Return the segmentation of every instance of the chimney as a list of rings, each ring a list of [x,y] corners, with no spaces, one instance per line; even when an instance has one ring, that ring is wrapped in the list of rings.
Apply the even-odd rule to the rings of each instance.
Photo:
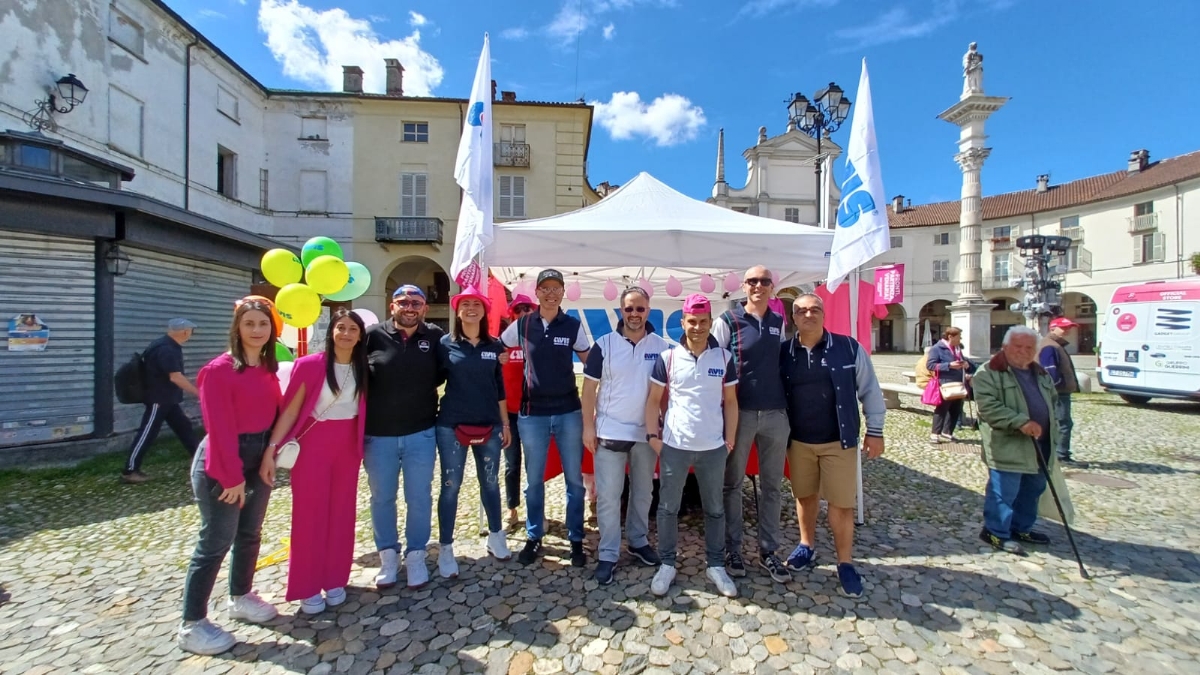
[[[386,86],[386,95],[389,96],[399,97],[403,96],[403,75],[404,69],[399,60],[392,58],[385,58]]]
[[[1127,173],[1138,173],[1146,169],[1149,164],[1149,151],[1144,149],[1140,149],[1135,151],[1131,152],[1127,167]]]
[[[357,66],[343,66],[343,92],[348,93],[355,93],[359,94],[363,93],[363,70]]]
[[[904,199],[905,199],[903,195],[897,195],[892,199],[893,211],[895,213],[901,213],[904,209]]]
[[[1043,193],[1048,192],[1050,175],[1046,174],[1037,175],[1037,184],[1036,193]]]
[[[906,199],[906,209],[911,209],[911,199]]]
[[[517,102],[516,93],[513,91],[501,91],[501,102]]]

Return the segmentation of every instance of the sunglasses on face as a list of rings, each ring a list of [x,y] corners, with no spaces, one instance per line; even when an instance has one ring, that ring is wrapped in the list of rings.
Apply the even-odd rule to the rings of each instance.
[[[757,285],[766,287],[773,285],[772,279],[768,277],[764,277],[760,278],[746,278],[743,283],[749,286]]]
[[[628,306],[623,308],[623,312],[627,314],[635,313],[642,314],[648,311],[648,307],[638,306]]]
[[[518,315],[522,315],[533,311],[533,307],[529,305],[519,305],[513,308],[513,312]]]
[[[410,300],[395,300],[393,304],[401,309],[405,309],[409,308],[418,309],[424,306],[424,302],[416,299]]]
[[[794,313],[800,315],[810,315],[817,316],[823,313],[822,309],[818,307],[812,307],[808,308],[796,307],[794,309]]]

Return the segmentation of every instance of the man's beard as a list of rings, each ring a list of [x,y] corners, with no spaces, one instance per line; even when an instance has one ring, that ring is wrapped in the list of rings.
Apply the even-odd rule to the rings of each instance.
[[[421,321],[420,316],[409,316],[403,313],[398,313],[393,316],[395,323],[401,327],[408,328],[414,327],[419,325]]]

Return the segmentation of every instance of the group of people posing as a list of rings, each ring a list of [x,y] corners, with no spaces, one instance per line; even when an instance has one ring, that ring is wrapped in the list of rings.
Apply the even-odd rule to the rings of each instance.
[[[178,643],[186,651],[214,655],[234,646],[233,636],[207,619],[209,600],[224,557],[230,554],[228,617],[263,624],[278,612],[252,590],[264,518],[282,448],[300,449],[291,470],[292,528],[286,598],[311,615],[345,602],[353,555],[359,465],[367,472],[374,539],[380,562],[376,587],[395,586],[403,563],[409,589],[429,583],[426,549],[431,539],[435,458],[440,465],[438,573],[448,579],[460,573],[453,549],[458,498],[469,450],[473,454],[488,531],[486,553],[501,561],[511,558],[502,520],[500,466],[504,458],[510,519],[519,503],[520,461],[525,466],[526,540],[516,559],[531,565],[542,555],[545,530],[545,469],[552,442],[556,445],[566,485],[566,525],[571,565],[585,567],[583,456],[592,452],[600,539],[594,577],[601,585],[614,582],[623,540],[633,562],[657,568],[650,591],[667,595],[677,571],[678,514],[687,476],[694,471],[704,514],[706,576],[723,596],[737,596],[734,579],[748,574],[743,552],[743,483],[750,454],[756,452],[762,490],[755,519],[757,564],[778,583],[814,564],[819,497],[827,501],[841,593],[858,598],[864,588],[852,561],[859,441],[870,459],[883,453],[884,400],[868,354],[854,339],[826,331],[823,303],[817,295],[800,295],[793,303],[794,338],[786,337],[785,318],[768,307],[774,288],[770,270],[754,266],[743,277],[744,302],[716,315],[708,298],[696,293],[683,301],[683,339],[674,344],[649,322],[649,296],[636,286],[621,293],[617,330],[590,343],[579,320],[561,310],[565,280],[557,269],[537,275],[536,300],[518,294],[507,308],[507,325],[498,337],[489,334],[490,299],[470,286],[450,300],[456,319],[450,335],[426,321],[427,299],[419,287],[404,284],[393,293],[388,320],[367,329],[356,313],[334,309],[323,351],[296,360],[285,392],[280,390],[271,305],[256,297],[238,302],[229,334],[229,351],[204,366],[196,381],[207,435],[194,454],[191,477],[202,526],[187,574]],[[1022,509],[1035,485],[994,476],[988,487],[987,532],[1029,535]],[[997,405],[979,400],[981,418],[1005,415],[992,440],[1016,434],[1041,441],[1056,433],[1042,408],[1018,406],[1007,388],[996,386]],[[784,559],[780,523],[785,462],[798,514],[799,542]],[[654,476],[659,474],[656,547],[648,539]],[[403,478],[404,538],[400,538],[397,505]],[[573,365],[576,356],[585,364],[581,398]],[[623,531],[620,508],[627,475],[629,490]]]

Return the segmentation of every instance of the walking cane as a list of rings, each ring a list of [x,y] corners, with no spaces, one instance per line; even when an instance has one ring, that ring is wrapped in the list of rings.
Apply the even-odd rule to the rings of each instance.
[[[1090,576],[1084,566],[1074,540],[1051,476],[1036,439],[1031,439],[1040,469],[1050,490],[1073,553],[1078,565],[1080,574],[1084,580],[1089,580]]]

